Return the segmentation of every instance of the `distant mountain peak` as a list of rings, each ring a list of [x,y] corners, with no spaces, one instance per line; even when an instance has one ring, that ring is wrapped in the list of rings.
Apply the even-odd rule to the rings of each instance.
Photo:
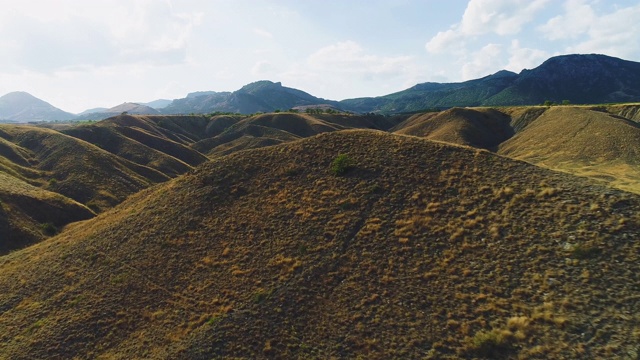
[[[133,114],[158,114],[159,112],[154,108],[136,103],[129,102],[125,102],[125,103],[118,105],[107,110],[106,112],[113,113],[120,113],[125,112]]]
[[[139,102],[139,104],[148,106],[157,110],[165,107],[169,105],[172,101],[173,100],[163,99],[159,99],[149,102]]]
[[[253,82],[246,85],[241,88],[240,91],[252,92],[257,91],[268,89],[278,89],[283,88],[283,87],[281,82],[274,82],[267,80],[262,80],[254,82]]]
[[[206,96],[213,95],[217,93],[216,91],[195,91],[197,92],[192,92],[187,94],[186,98],[194,98],[202,96]]]
[[[327,104],[334,107],[338,107],[338,102],[315,97],[301,90],[283,86],[281,82],[275,82],[268,80],[260,80],[246,85],[233,92],[225,92],[213,93],[206,96],[189,97],[175,100],[168,106],[162,110],[163,113],[170,114],[225,112],[249,114],[259,112],[270,112],[276,110],[285,110],[300,106]]]
[[[489,77],[495,78],[513,76],[517,76],[517,73],[511,71],[505,70],[501,70],[487,77]]]
[[[12,120],[22,122],[33,121],[69,120],[75,118],[75,115],[64,111],[24,91],[12,92],[0,97],[0,119]]]

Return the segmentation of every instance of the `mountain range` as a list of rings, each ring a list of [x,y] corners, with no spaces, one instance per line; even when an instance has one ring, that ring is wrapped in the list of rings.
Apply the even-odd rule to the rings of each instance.
[[[552,57],[534,69],[522,71],[518,74],[504,70],[482,78],[456,83],[439,83],[429,82],[418,84],[408,89],[384,96],[349,99],[338,101],[319,98],[300,90],[283,86],[280,82],[258,81],[244,86],[240,89],[232,92],[203,91],[190,93],[183,99],[159,100],[148,103],[127,103],[111,108],[98,108],[85,111],[76,117],[28,94],[21,92],[10,93],[0,98],[0,120],[21,122],[77,119],[88,120],[101,120],[125,111],[134,114],[201,114],[219,112],[247,114],[297,108],[321,107],[359,113],[371,112],[387,114],[419,112],[428,109],[443,109],[458,106],[504,106],[541,104],[545,102],[556,103],[588,104],[630,102],[640,101],[640,63],[602,55],[590,54],[586,55],[567,55]]]

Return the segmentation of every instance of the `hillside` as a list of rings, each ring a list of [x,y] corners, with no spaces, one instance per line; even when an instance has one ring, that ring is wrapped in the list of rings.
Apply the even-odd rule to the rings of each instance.
[[[170,177],[174,177],[185,172],[207,160],[205,156],[189,147],[195,140],[190,141],[178,135],[188,130],[187,122],[195,120],[190,118],[176,120],[183,124],[183,132],[167,130],[160,125],[172,123],[165,117],[157,117],[122,115],[93,124],[77,126],[66,130],[62,130],[62,133],[87,141],[113,154],[140,165],[154,169]]]
[[[487,149],[512,158],[526,161],[539,166],[596,179],[619,189],[640,193],[640,171],[638,167],[640,131],[640,106],[636,104],[619,105],[581,106],[545,106],[484,108],[453,108],[445,111],[415,114],[390,130],[394,132],[435,140]]]
[[[76,125],[51,123],[41,125],[58,131],[29,127],[3,126],[0,130],[0,171],[13,178],[5,187],[11,189],[14,181],[60,195],[69,204],[81,203],[98,213],[112,207],[130,195],[152,185],[186,173],[206,161],[243,150],[259,148],[295,141],[322,133],[354,128],[385,130],[434,140],[486,149],[540,166],[589,177],[623,190],[640,193],[640,173],[638,169],[638,149],[640,105],[619,105],[593,106],[471,108],[455,108],[440,112],[390,117],[371,115],[274,113],[251,116],[165,116],[120,115],[97,123]],[[23,221],[12,220],[14,224],[24,224],[24,229],[14,225],[7,234],[15,244],[28,245],[43,239],[42,223],[38,205],[32,208],[24,207],[16,212]],[[65,220],[56,221],[54,226],[59,227],[80,218],[71,214],[60,214]],[[51,199],[51,194],[37,193],[34,199]]]
[[[459,83],[426,83],[418,84],[408,89],[395,93],[374,98],[367,98],[347,99],[339,102],[340,107],[350,111],[361,112],[400,113],[423,111],[429,109],[439,109],[460,106],[481,106],[485,100],[497,94],[513,82],[517,75],[508,71],[502,71],[482,78]]]
[[[480,150],[369,130],[331,132],[278,146],[240,152],[204,164],[188,174],[132,196],[121,205],[44,242],[0,258],[0,358],[23,359],[43,358],[182,359],[238,358],[541,358],[609,358],[637,352],[638,323],[634,315],[640,270],[638,238],[640,197],[606,188],[585,179],[542,169]],[[347,154],[353,167],[343,176],[334,176],[329,168],[338,154]]]
[[[207,128],[212,136],[204,139],[194,144],[193,148],[212,157],[218,157],[242,150],[269,146],[313,136],[321,133],[342,130],[350,128],[364,128],[384,130],[388,130],[402,120],[402,117],[395,118],[371,115],[317,114],[313,115],[285,112],[255,115],[243,118],[223,115],[213,117]]]
[[[422,137],[429,139],[493,150],[499,144],[513,136],[514,131],[510,124],[512,118],[496,109],[486,108],[469,109],[463,108],[455,108],[441,112],[436,112],[421,114],[416,114],[391,130],[397,133]]]
[[[130,195],[156,183],[162,182],[191,170],[196,166],[208,160],[206,156],[189,147],[206,134],[208,119],[200,117],[158,117],[121,115],[95,124],[65,125],[60,132],[40,127],[5,125],[0,126],[0,203],[3,207],[0,216],[0,254],[30,245],[49,237],[69,223],[86,219],[119,203]],[[50,128],[59,124],[47,123]]]
[[[101,211],[120,202],[130,195],[158,182],[166,181],[169,177],[162,173],[146,166],[142,166],[107,152],[92,144],[53,130],[27,126],[0,125],[0,136],[11,151],[4,154],[1,162],[15,176],[51,191],[58,193],[90,207],[96,211]]]
[[[39,99],[25,92],[12,92],[0,97],[0,119],[21,122],[40,121],[67,120],[74,119],[75,115],[63,111],[42,100]]]
[[[610,107],[603,106],[598,108],[582,107],[552,107],[547,110],[534,121],[499,146],[498,153],[517,159],[525,160],[538,165],[604,180],[619,188],[640,193],[640,126],[637,122],[612,113],[619,112],[620,107]]]
[[[95,123],[45,123],[37,127],[7,125],[0,128],[0,170],[12,179],[4,184],[10,189],[15,183],[33,186],[34,202],[16,212],[23,221],[11,220],[12,225],[5,234],[19,248],[43,239],[42,225],[52,221],[42,222],[41,208],[51,205],[37,202],[57,194],[69,204],[89,206],[94,212],[101,212],[118,204],[128,196],[152,185],[180,175],[209,160],[207,156],[216,157],[246,149],[257,148],[296,140],[323,132],[355,127],[387,129],[398,123],[398,119],[379,116],[360,116],[333,114],[319,114],[315,115],[278,113],[253,116],[218,116],[211,118],[200,116],[120,115]],[[68,220],[56,220],[51,223],[60,228],[70,222],[80,220],[73,206],[64,208],[56,205],[61,213],[46,219],[61,217]],[[10,192],[0,193],[0,201],[7,201]]]
[[[27,183],[0,170],[0,235],[0,256],[11,251],[22,248],[43,240],[55,234],[66,225],[70,223],[91,218],[96,215],[86,207],[74,201],[59,194],[45,190]]]
[[[500,92],[484,101],[483,105],[493,106],[500,105],[529,105],[540,104],[547,100],[559,103],[566,100],[574,104],[594,104],[620,102],[636,102],[640,100],[640,63],[601,55],[591,54],[589,55],[567,55],[554,57],[549,59],[539,66],[531,70],[523,70],[511,85]]]

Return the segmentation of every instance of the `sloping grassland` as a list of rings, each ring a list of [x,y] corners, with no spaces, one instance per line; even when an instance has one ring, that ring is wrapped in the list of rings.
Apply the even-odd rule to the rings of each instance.
[[[590,180],[547,170],[480,150],[376,131],[337,131],[273,147],[240,152],[214,160],[181,177],[143,191],[92,220],[74,225],[54,238],[0,258],[0,359],[56,358],[163,359],[258,358],[611,358],[637,354],[640,325],[637,313],[640,268],[638,239],[640,198],[636,195],[609,189]],[[331,162],[344,153],[343,176],[334,175]]]

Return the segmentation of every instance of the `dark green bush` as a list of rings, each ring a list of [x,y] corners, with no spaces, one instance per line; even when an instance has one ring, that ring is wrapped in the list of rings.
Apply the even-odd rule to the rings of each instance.
[[[58,230],[54,224],[49,222],[47,223],[41,224],[41,226],[40,226],[43,233],[48,236],[52,236],[56,234],[58,231]]]
[[[331,171],[334,175],[339,176],[343,175],[353,168],[353,162],[351,158],[346,154],[339,154],[333,161],[331,165]]]
[[[511,337],[496,330],[490,331],[482,331],[478,332],[473,336],[468,343],[468,352],[476,356],[491,358],[498,358],[511,350],[513,346]]]
[[[601,254],[602,250],[597,247],[589,245],[576,245],[571,252],[574,258],[583,260],[590,259],[597,257]]]

